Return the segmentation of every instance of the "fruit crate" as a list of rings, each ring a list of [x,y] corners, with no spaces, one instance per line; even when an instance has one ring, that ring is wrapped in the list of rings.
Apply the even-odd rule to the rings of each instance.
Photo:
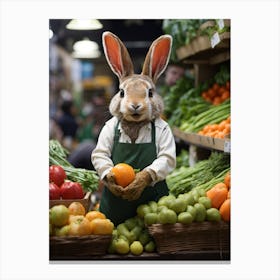
[[[87,192],[84,197],[85,198],[79,199],[65,199],[49,200],[49,208],[53,207],[53,206],[62,204],[66,206],[67,207],[73,202],[80,202],[85,208],[87,212],[90,206],[90,202],[91,192]]]
[[[230,251],[230,224],[222,221],[218,222],[208,222],[194,222],[188,225],[185,225],[181,223],[171,224],[155,224],[148,226],[148,230],[154,239],[155,240],[158,253],[163,254],[173,254],[177,252],[198,251],[218,251],[221,253]]]
[[[75,236],[69,236],[63,237],[51,236],[49,242],[49,256],[51,260],[75,259],[75,256],[78,260],[80,257],[95,256],[100,256],[105,255],[109,246],[112,237],[111,233],[106,235],[97,235]]]

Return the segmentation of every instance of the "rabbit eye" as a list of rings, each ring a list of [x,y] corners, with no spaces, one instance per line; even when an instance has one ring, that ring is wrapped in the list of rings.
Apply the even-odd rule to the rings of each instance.
[[[123,98],[124,96],[124,90],[122,89],[120,89],[120,97]]]
[[[148,94],[149,97],[153,97],[153,93],[152,89],[149,89]]]

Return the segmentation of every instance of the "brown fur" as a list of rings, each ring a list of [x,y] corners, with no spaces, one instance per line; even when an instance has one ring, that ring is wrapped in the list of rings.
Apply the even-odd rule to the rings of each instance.
[[[140,122],[129,122],[124,119],[122,119],[121,122],[122,127],[125,132],[129,137],[131,139],[132,143],[135,143],[136,139],[138,138],[139,132],[141,128],[142,127],[150,121],[148,120],[147,120]]]

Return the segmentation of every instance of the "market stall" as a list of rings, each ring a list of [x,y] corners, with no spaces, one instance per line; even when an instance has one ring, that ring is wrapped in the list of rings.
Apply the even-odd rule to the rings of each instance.
[[[113,223],[99,208],[99,197],[94,194],[103,187],[97,171],[73,167],[67,160],[68,151],[56,140],[50,140],[49,156],[50,174],[50,235],[49,239],[50,253],[50,260],[104,260],[108,261],[121,260],[215,260],[230,261],[230,198],[231,189],[230,170],[230,130],[231,126],[230,109],[230,20],[207,20],[199,21],[191,20],[182,22],[176,21],[169,21],[164,30],[173,37],[175,47],[172,51],[179,61],[194,68],[194,83],[183,78],[170,88],[169,95],[164,97],[166,117],[174,136],[184,142],[190,148],[182,151],[176,158],[177,166],[166,178],[169,193],[156,200],[151,200],[138,206],[135,214],[120,223]],[[116,166],[115,178],[119,177],[120,183],[129,180],[122,187],[126,187],[135,177],[140,170],[128,164],[120,169]],[[169,28],[176,24],[185,24],[184,35],[187,39],[182,40],[182,34],[177,34],[179,29]],[[192,29],[192,34],[186,31]]]

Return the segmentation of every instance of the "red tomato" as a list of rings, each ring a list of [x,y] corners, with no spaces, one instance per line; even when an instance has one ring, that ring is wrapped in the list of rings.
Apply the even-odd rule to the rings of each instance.
[[[80,183],[76,182],[67,181],[63,183],[60,188],[60,194],[63,199],[82,199],[84,196],[84,192],[82,187]]]
[[[56,199],[60,199],[60,189],[55,183],[51,182],[50,184],[49,182],[49,199],[52,200]]]
[[[63,183],[66,178],[66,174],[64,169],[61,166],[57,165],[53,165],[49,167],[49,180],[50,182],[54,182],[56,185],[60,187]]]

